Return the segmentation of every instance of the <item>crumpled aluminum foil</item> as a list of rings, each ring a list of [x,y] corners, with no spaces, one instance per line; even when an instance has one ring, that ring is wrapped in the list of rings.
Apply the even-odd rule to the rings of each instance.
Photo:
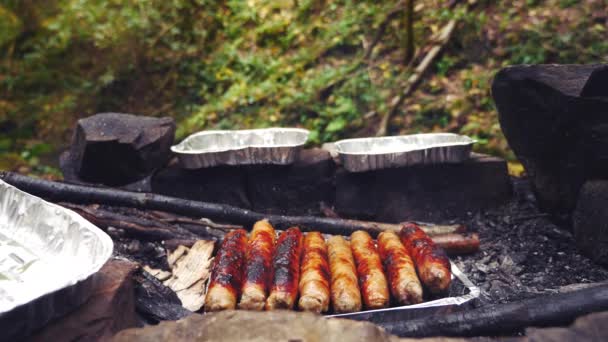
[[[304,129],[294,128],[268,128],[248,130],[202,131],[189,136],[180,143],[170,148],[178,157],[179,162],[182,167],[188,169],[196,169],[222,165],[239,165],[266,164],[285,165],[293,163],[298,156],[301,149],[308,139],[309,131]]]
[[[471,282],[468,278],[455,264],[451,262],[452,282],[450,292],[451,296],[449,297],[432,300],[418,304],[373,310],[369,310],[351,313],[328,315],[325,317],[335,317],[370,321],[379,324],[384,322],[388,322],[396,318],[399,320],[405,320],[412,319],[444,312],[448,312],[456,310],[480,296],[480,289]]]
[[[469,158],[475,140],[468,137],[450,133],[428,133],[423,134],[383,137],[348,139],[335,142],[334,146],[346,170],[352,172],[361,172],[373,170],[408,166],[420,164],[453,163],[464,161]]]
[[[12,331],[17,334],[17,327],[27,330],[31,330],[46,323],[59,313],[63,314],[75,304],[84,302],[88,296],[86,289],[92,288],[91,276],[98,271],[111,256],[113,248],[113,243],[110,237],[98,228],[74,212],[26,193],[0,180],[0,326],[5,337]],[[14,316],[29,322],[21,326],[14,321]]]

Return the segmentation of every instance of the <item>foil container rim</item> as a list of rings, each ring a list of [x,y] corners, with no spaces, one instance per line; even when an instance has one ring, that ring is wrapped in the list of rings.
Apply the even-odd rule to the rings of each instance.
[[[8,191],[13,191],[21,196],[28,197],[39,203],[52,209],[65,212],[72,220],[80,225],[84,229],[93,234],[100,241],[103,251],[97,261],[88,268],[86,272],[81,272],[76,276],[70,279],[61,286],[54,286],[47,288],[33,295],[20,297],[18,300],[14,300],[4,307],[0,306],[0,317],[9,313],[17,308],[35,301],[44,296],[75,285],[89,278],[99,271],[107,261],[111,258],[114,247],[113,241],[109,235],[77,213],[71,210],[45,200],[37,196],[35,196],[12,185],[0,180],[0,194],[4,194]],[[0,197],[0,204],[4,198]],[[0,227],[0,232],[2,231],[2,227]]]
[[[465,146],[474,144],[478,141],[467,136],[454,133],[418,133],[418,134],[378,137],[369,137],[345,139],[339,140],[334,143],[337,153],[341,155],[351,155],[355,156],[368,155],[376,155],[374,156],[389,155],[412,152],[431,148],[457,146]],[[416,148],[390,151],[347,151],[343,145],[350,143],[368,141],[381,141],[400,140],[420,138],[433,137],[457,137],[463,140],[459,142],[455,141],[451,142],[435,143],[427,145],[420,145]]]
[[[469,293],[455,297],[449,297],[437,299],[430,301],[417,304],[403,306],[399,306],[372,310],[366,310],[349,313],[326,315],[323,317],[330,318],[348,318],[354,315],[379,313],[393,311],[401,311],[443,306],[461,305],[474,299],[479,297],[481,293],[480,289],[470,281],[466,275],[450,260],[452,277],[458,279],[468,289]]]
[[[200,131],[192,134],[183,139],[180,143],[171,146],[171,151],[177,154],[195,155],[227,152],[245,150],[249,148],[270,148],[293,147],[303,146],[307,142],[310,132],[310,131],[306,129],[293,127],[270,127],[268,128],[249,129],[239,130],[210,130]],[[210,150],[200,149],[193,149],[185,148],[189,141],[198,137],[207,135],[230,134],[236,135],[239,134],[247,134],[261,132],[295,132],[303,134],[304,138],[300,141],[295,142],[291,144],[284,144],[262,145],[250,144],[237,147],[227,147],[223,149]]]

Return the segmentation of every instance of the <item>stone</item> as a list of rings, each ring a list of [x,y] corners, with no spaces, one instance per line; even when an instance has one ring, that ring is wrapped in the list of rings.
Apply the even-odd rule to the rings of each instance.
[[[160,341],[205,341],[209,340],[218,341],[349,341],[353,340],[368,341],[390,341],[395,339],[380,328],[370,323],[336,319],[329,320],[319,315],[289,311],[254,312],[235,310],[202,315],[195,314],[176,322],[163,322],[156,326],[139,329],[131,329],[120,332],[114,337],[113,342]]]
[[[359,173],[350,173],[340,169],[336,174],[336,193],[335,210],[342,216],[375,221],[394,223],[410,220],[415,220],[436,222],[465,217],[469,212],[502,204],[510,198],[512,191],[506,163],[503,159],[478,154],[474,154],[471,159],[461,163],[426,165],[370,171]]]
[[[606,91],[608,84],[606,65],[522,65],[504,68],[495,76],[492,88],[492,93],[498,110],[501,127],[510,146],[524,166],[531,179],[540,208],[549,213],[559,222],[569,224],[580,188],[586,180],[596,178],[608,178],[608,98]]]
[[[251,209],[251,204],[247,194],[246,175],[241,167],[223,166],[193,170],[182,169],[178,164],[172,162],[169,166],[158,171],[152,176],[151,183],[151,192],[169,196],[199,201],[226,204],[247,209]]]
[[[295,215],[318,214],[320,210],[319,202],[333,202],[334,189],[333,180],[335,165],[328,152],[317,148],[302,151],[298,159],[291,165],[220,166],[195,170],[186,170],[173,163],[168,167],[160,170],[153,175],[151,182],[151,189],[154,193],[200,201],[227,204],[268,214],[291,214]]]
[[[122,260],[109,260],[97,274],[98,282],[89,300],[83,305],[74,311],[52,322],[34,335],[28,340],[33,342],[40,341],[80,341],[107,340],[120,330],[137,326],[137,318],[135,310],[134,290],[132,276],[138,264]]]
[[[526,329],[526,336],[523,340],[527,342],[558,342],[601,341],[606,341],[608,338],[608,325],[605,323],[608,322],[608,312],[600,312],[590,314],[577,318],[575,322],[568,327],[544,328],[530,328]]]
[[[576,208],[573,215],[573,231],[577,246],[582,253],[586,255],[599,264],[608,265],[608,180],[593,180],[585,183],[581,189]]]
[[[115,186],[125,185],[143,179],[157,169],[166,164],[171,155],[170,147],[173,143],[175,132],[175,123],[171,117],[157,118],[118,113],[101,113],[79,120],[76,126],[69,151],[61,157],[61,167],[67,180],[74,179],[86,182]]]
[[[284,166],[251,166],[247,168],[247,192],[254,211],[270,214],[299,215],[320,215],[320,203],[334,203],[334,188],[333,179],[335,168],[335,164],[329,152],[318,148],[302,150],[298,158],[292,165]]]

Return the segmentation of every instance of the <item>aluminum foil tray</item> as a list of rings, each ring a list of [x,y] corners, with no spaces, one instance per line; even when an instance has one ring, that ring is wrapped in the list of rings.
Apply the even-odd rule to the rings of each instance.
[[[431,133],[425,134],[372,138],[363,138],[342,140],[335,143],[335,147],[345,169],[351,172],[357,172],[422,164],[449,163],[461,162],[469,158],[474,140],[468,137],[450,133]]]
[[[52,319],[64,315],[87,300],[95,284],[96,279],[93,275],[102,267],[112,254],[113,244],[109,236],[76,213],[28,194],[0,180],[0,323],[1,339],[11,340],[21,338],[42,327]]]
[[[180,143],[171,147],[172,151],[177,154],[181,167],[188,169],[196,169],[222,165],[276,164],[281,165],[291,164],[297,158],[302,147],[308,139],[309,130],[294,128],[268,128],[264,129],[225,131],[207,131],[199,132],[189,136]]]
[[[452,281],[449,292],[449,297],[426,301],[422,303],[413,305],[386,308],[384,309],[370,310],[344,314],[328,315],[325,317],[334,317],[368,321],[378,324],[408,320],[438,314],[443,314],[459,310],[464,307],[480,295],[480,289],[473,284],[453,263],[451,263]]]

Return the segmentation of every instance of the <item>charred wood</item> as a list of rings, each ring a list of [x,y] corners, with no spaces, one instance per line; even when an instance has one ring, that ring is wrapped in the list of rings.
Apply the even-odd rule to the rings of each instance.
[[[169,212],[194,217],[204,217],[215,221],[228,222],[249,227],[259,220],[267,219],[279,229],[285,229],[291,226],[298,226],[304,231],[319,231],[326,234],[339,235],[348,235],[357,230],[364,230],[375,236],[381,232],[388,230],[398,232],[402,227],[398,224],[394,224],[353,220],[307,216],[268,215],[226,205],[188,200],[149,193],[140,193],[114,189],[110,188],[94,187],[56,182],[34,178],[10,172],[1,171],[0,179],[27,192],[54,202],[89,203],[99,203],[112,206],[123,206],[141,209]],[[175,235],[167,236],[165,231],[158,230],[148,234],[157,236],[163,239],[179,238]],[[139,227],[133,227],[134,232]]]
[[[608,310],[608,285],[604,285],[563,294],[544,296],[513,303],[486,306],[473,310],[461,311],[431,318],[404,321],[387,321],[381,324],[388,332],[403,337],[454,336],[491,336],[511,334],[521,332],[524,328],[532,326],[554,326],[567,325],[580,316],[591,313]]]

